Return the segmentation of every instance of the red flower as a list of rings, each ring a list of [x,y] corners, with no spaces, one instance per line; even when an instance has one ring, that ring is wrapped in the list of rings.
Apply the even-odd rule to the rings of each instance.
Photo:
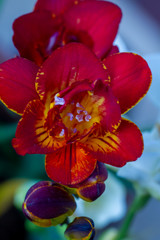
[[[141,133],[135,124],[125,119],[121,119],[121,115],[136,104],[146,93],[149,87],[151,80],[151,73],[146,61],[139,56],[131,53],[125,53],[115,54],[105,59],[103,63],[99,61],[90,50],[80,43],[71,43],[54,51],[51,55],[42,65],[39,69],[33,62],[19,57],[10,60],[0,65],[0,96],[3,102],[11,109],[23,115],[17,127],[16,136],[13,140],[13,145],[17,152],[22,155],[29,153],[46,154],[45,164],[47,173],[50,178],[60,183],[68,185],[79,183],[86,179],[94,170],[98,161],[120,167],[126,164],[126,162],[135,160],[141,155],[143,148],[143,142]]]
[[[36,4],[33,12],[22,16],[15,20],[13,27],[14,32],[13,41],[21,56],[33,61],[39,65],[58,47],[70,42],[80,42],[86,45],[100,58],[104,57],[111,51],[113,42],[117,33],[122,14],[120,8],[116,5],[107,1],[85,0],[86,1],[78,0],[79,1],[71,0],[38,0]]]

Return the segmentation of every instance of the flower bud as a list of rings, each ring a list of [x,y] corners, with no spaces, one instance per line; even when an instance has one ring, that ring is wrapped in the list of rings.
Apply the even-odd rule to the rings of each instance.
[[[108,175],[107,170],[104,164],[100,162],[97,162],[97,165],[93,173],[84,181],[76,185],[72,185],[72,187],[76,188],[76,194],[81,198],[86,201],[90,201],[88,202],[94,201],[99,197],[101,196],[105,189],[105,186],[104,181],[107,179]]]
[[[77,193],[79,197],[86,201],[90,202],[94,201],[101,196],[105,189],[105,184],[103,182],[99,182],[97,183],[92,183],[94,184],[84,186],[78,189],[77,188]]]
[[[94,223],[92,219],[85,217],[76,217],[73,222],[69,224],[65,232],[65,235],[67,239],[72,240],[93,240],[95,235],[95,232]]]
[[[32,186],[28,191],[25,198],[23,205],[23,211],[27,218],[32,221],[36,224],[43,227],[47,227],[52,225],[56,225],[64,222],[64,221],[67,217],[68,216],[72,215],[76,208],[76,204],[74,199],[72,195],[65,190],[61,185],[54,183],[50,181],[41,181]]]

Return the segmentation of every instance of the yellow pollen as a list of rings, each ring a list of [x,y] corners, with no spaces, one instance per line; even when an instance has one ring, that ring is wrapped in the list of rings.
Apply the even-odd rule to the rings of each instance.
[[[89,96],[93,96],[93,92],[89,91],[88,92]]]
[[[50,105],[50,109],[52,109],[54,107],[55,103],[53,101]]]
[[[107,68],[103,63],[103,67],[106,71]]]

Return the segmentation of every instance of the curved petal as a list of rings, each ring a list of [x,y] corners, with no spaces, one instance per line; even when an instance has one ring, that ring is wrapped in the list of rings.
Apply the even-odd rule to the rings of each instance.
[[[52,12],[52,14],[58,15],[63,13],[73,5],[75,4],[75,0],[38,0],[35,6],[34,11],[41,10],[47,10]]]
[[[109,132],[115,131],[118,127],[121,121],[121,110],[117,98],[114,96],[110,87],[106,87],[100,80],[96,83],[94,91],[94,95],[93,97],[98,101],[94,103],[97,106],[98,110],[97,116],[98,114],[101,116],[101,120],[100,122],[102,126],[105,131],[111,131]],[[95,109],[94,104],[90,106],[91,109]],[[97,103],[100,102],[99,104]]]
[[[108,72],[111,77],[111,86],[114,94],[118,99],[120,103],[122,113],[126,112],[128,110],[134,106],[146,93],[148,90],[151,83],[151,72],[149,67],[147,63],[143,58],[136,54],[130,53],[118,53],[120,54],[115,54],[106,58],[103,62],[107,68]]]
[[[84,180],[94,171],[97,162],[93,156],[82,148],[78,143],[73,143],[75,144],[69,144],[61,149],[54,152],[54,153],[46,155],[46,162],[45,160],[46,171],[49,177],[53,180],[62,184],[69,185],[76,184],[83,181]]]
[[[143,149],[143,141],[141,132],[135,124],[127,120],[123,119],[120,126],[119,127],[116,132],[112,133],[104,133],[106,132],[101,133],[101,134],[97,132],[97,134],[95,133],[89,136],[88,140],[84,143],[86,149],[90,150],[94,154],[98,161],[100,161],[117,167],[121,167],[130,161],[134,161],[139,157],[141,156]]]
[[[97,56],[101,58],[105,56],[105,55],[110,49],[117,33],[119,25],[122,15],[120,8],[116,5],[112,3],[103,1],[83,1],[73,7],[68,11],[64,15],[66,25],[66,29],[73,35],[77,36],[78,40],[83,43],[87,44],[94,52]]]
[[[52,51],[51,48],[52,48],[51,43],[54,39],[50,38],[57,32],[60,27],[61,21],[61,19],[57,18],[54,17],[51,12],[47,11],[37,11],[39,12],[34,12],[27,14],[24,15],[16,19],[13,24],[13,32],[14,30],[13,41],[15,46],[18,50],[21,56],[31,60],[38,64],[39,65],[49,56]]]
[[[64,89],[69,86],[75,82],[80,81],[87,79],[91,82],[97,79],[102,79],[106,84],[110,81],[106,69],[104,69],[102,64],[90,50],[85,46],[79,43],[71,43],[54,51],[51,56],[47,59],[41,67],[37,75],[36,83],[37,91],[42,99],[46,94],[54,91],[58,92]]]
[[[20,114],[22,114],[27,104],[30,100],[37,99],[38,95],[35,90],[35,80],[38,69],[38,66],[26,59],[21,58],[17,57],[9,60],[1,64],[0,65],[0,98],[8,108]]]
[[[54,150],[63,146],[65,141],[64,142],[64,138],[59,138],[53,137],[53,136],[49,131],[48,127],[46,124],[46,115],[45,117],[46,106],[39,100],[33,100],[28,104],[20,121],[19,122],[16,132],[16,136],[17,137],[12,140],[12,144],[18,154],[23,155],[27,153],[32,154],[45,154],[49,152],[53,152]],[[58,127],[57,131],[61,131],[60,127],[59,129]]]

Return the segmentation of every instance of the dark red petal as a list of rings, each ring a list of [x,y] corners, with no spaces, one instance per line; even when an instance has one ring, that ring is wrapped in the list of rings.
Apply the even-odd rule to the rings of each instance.
[[[41,97],[50,92],[59,91],[64,89],[69,86],[75,82],[80,81],[87,79],[91,82],[97,79],[101,79],[105,81],[106,85],[109,81],[109,78],[105,69],[104,69],[102,64],[89,49],[85,46],[79,43],[71,43],[54,51],[50,57],[45,61],[37,75],[37,90]]]
[[[114,94],[118,99],[120,103],[121,109],[122,114],[131,108],[145,95],[148,90],[151,83],[151,72],[147,63],[143,58],[138,55],[131,53],[119,53],[106,58],[104,61],[104,63],[107,68],[108,72],[111,77],[111,86]]]
[[[120,8],[116,5],[112,3],[103,1],[83,1],[73,7],[68,11],[64,15],[67,30],[73,35],[77,36],[79,41],[89,45],[97,56],[101,58],[108,52],[111,47],[118,30],[119,25],[122,15]]]
[[[113,45],[108,52],[106,57],[107,57],[116,53],[119,53],[119,50],[118,46],[114,45]]]
[[[46,171],[49,177],[53,180],[62,184],[68,185],[75,184],[76,184],[86,179],[94,170],[96,166],[96,162],[97,162],[93,156],[82,148],[83,147],[80,147],[78,143],[73,143],[75,144],[70,144],[62,148],[62,149],[58,150],[51,154],[47,154],[46,157]]]
[[[38,96],[35,89],[35,82],[36,74],[38,70],[38,67],[33,63],[28,60],[21,58],[17,57],[9,60],[1,64],[0,65],[0,98],[8,108],[20,114],[22,114],[25,108],[25,107],[30,100],[36,99],[39,97]]]
[[[47,127],[45,124],[45,107],[40,100],[34,100],[28,104],[20,121],[17,128],[16,133],[16,138],[13,139],[12,144],[18,154],[23,155],[27,153],[32,154],[45,154],[49,152],[53,152],[56,149],[63,146],[64,145],[64,141],[59,139],[59,141],[49,135],[49,132]]]
[[[37,12],[33,12],[22,16],[16,19],[13,24],[13,28],[14,32],[13,41],[21,56],[29,59],[35,62],[39,65],[50,55],[51,51],[50,46],[49,48],[51,38],[58,29],[61,23],[61,20],[54,17],[51,12],[47,11],[39,11]]]
[[[143,142],[142,135],[140,131],[136,125],[129,121],[123,119],[120,126],[119,127],[116,132],[112,133],[103,133],[103,135],[97,134],[92,134],[84,144],[86,144],[86,149],[90,149],[91,152],[94,153],[97,160],[117,167],[121,167],[130,161],[134,161],[139,157],[141,156],[143,149]]]
[[[36,11],[43,10],[47,10],[52,12],[53,14],[58,15],[63,13],[73,5],[75,4],[75,0],[38,0],[35,6],[34,10]]]

